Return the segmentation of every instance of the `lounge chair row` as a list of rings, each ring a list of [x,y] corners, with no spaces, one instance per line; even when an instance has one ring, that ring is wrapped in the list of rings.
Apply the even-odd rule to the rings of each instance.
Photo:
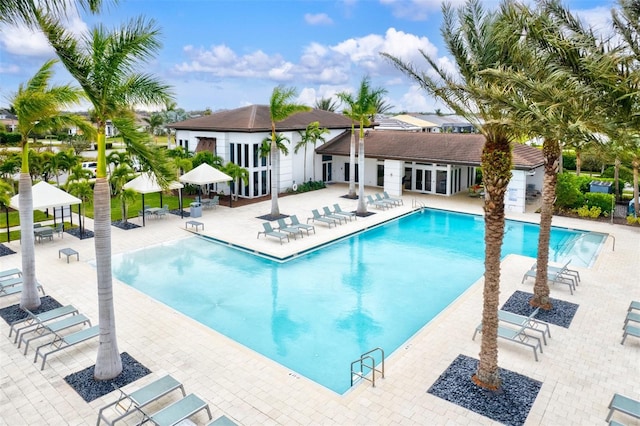
[[[560,284],[568,286],[572,295],[580,281],[580,276],[578,271],[570,269],[568,267],[570,260],[561,266],[547,265],[547,281],[554,284]],[[532,278],[535,280],[537,272],[537,262],[535,262],[529,270],[524,275],[521,282],[524,283],[527,278]]]
[[[0,297],[3,297],[21,293],[23,289],[23,278],[21,270],[17,268],[11,268],[0,272]],[[36,282],[37,288],[43,295],[45,294],[44,290],[42,286],[39,282]]]
[[[279,239],[281,245],[284,240],[290,241],[290,237],[297,238],[298,234],[302,238],[305,231],[309,236],[311,231],[315,232],[315,226],[300,223],[296,215],[289,216],[290,223],[287,223],[284,218],[278,219],[277,222],[278,225],[274,228],[271,222],[265,222],[262,224],[264,230],[258,232],[257,237],[258,238],[262,235]]]
[[[31,342],[44,338],[49,338],[48,342],[36,347],[33,363],[37,362],[38,358],[42,358],[41,370],[44,369],[47,357],[52,354],[61,351],[98,336],[99,332],[99,326],[91,326],[91,321],[71,305],[67,305],[37,314],[25,309],[27,316],[23,319],[11,323],[9,338],[15,332],[14,342],[19,349],[25,343],[23,355],[26,355]]]
[[[549,324],[535,319],[535,315],[539,312],[537,308],[529,316],[525,316],[502,310],[498,312],[499,323],[498,330],[498,337],[529,347],[533,350],[535,360],[538,361],[538,356],[537,351],[543,352],[540,336],[545,346],[547,343],[546,337],[551,338]],[[477,334],[482,332],[482,322],[476,328],[472,338],[474,341]],[[537,337],[532,332],[539,333]]]
[[[640,338],[640,301],[632,301],[629,306],[623,327],[623,337],[621,343],[623,346],[628,335],[635,337]]]
[[[400,198],[391,198],[385,190],[382,194],[377,193],[372,196],[367,194],[367,204],[373,207],[381,209],[387,209],[392,207],[399,206],[403,204],[403,200]]]
[[[356,219],[356,213],[342,210],[339,204],[334,204],[334,210],[332,211],[327,205],[322,208],[323,213],[320,213],[318,209],[313,209],[311,217],[307,218],[307,224],[310,221],[324,223],[331,227],[332,225],[336,226],[351,220]]]
[[[118,398],[100,409],[98,415],[97,426],[102,422],[112,425],[134,413],[142,414],[140,424],[150,421],[154,424],[164,426],[171,426],[180,423],[201,411],[206,410],[209,420],[213,419],[207,403],[194,394],[186,394],[183,384],[179,382],[170,375],[166,375],[130,392],[114,386],[119,393]],[[158,410],[152,413],[146,411],[148,406],[177,390],[181,390],[181,398],[168,403]],[[107,416],[108,412],[112,414],[115,412],[115,416]]]

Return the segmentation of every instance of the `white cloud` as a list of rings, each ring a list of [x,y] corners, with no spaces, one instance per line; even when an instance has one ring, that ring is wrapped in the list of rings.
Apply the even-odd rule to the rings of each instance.
[[[308,13],[304,15],[305,22],[306,22],[311,25],[329,25],[333,24],[333,21],[327,14],[323,13],[313,14]]]
[[[46,58],[54,56],[54,50],[50,46],[47,39],[42,32],[33,30],[23,25],[16,25],[2,24],[0,27],[0,43],[4,50],[12,54],[31,57],[37,57]],[[68,10],[67,16],[61,20],[62,26],[68,31],[75,35],[86,34],[88,30],[86,23],[82,21],[72,3]]]

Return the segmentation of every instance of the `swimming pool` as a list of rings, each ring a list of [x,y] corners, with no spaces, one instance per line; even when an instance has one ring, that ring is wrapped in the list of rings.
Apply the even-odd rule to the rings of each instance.
[[[425,210],[387,223],[284,263],[277,262],[196,237],[176,241],[113,257],[113,271],[116,278],[296,372],[338,393],[344,393],[350,386],[350,363],[377,346],[383,348],[387,356],[405,342],[483,275],[484,249],[484,225],[482,217],[436,210]],[[554,228],[551,237],[551,258],[579,255],[589,263],[597,255],[599,244],[592,243],[585,232]],[[519,222],[507,221],[503,255],[518,254],[535,257],[537,241],[537,226]]]

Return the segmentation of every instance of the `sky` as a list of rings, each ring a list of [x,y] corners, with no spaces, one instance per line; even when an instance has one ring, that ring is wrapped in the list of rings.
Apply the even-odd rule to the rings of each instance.
[[[273,89],[279,85],[296,88],[297,102],[312,106],[317,99],[331,97],[340,92],[354,92],[364,77],[370,78],[372,88],[386,89],[385,100],[394,112],[432,112],[438,109],[446,112],[446,108],[433,99],[378,53],[385,52],[411,63],[425,71],[429,69],[420,51],[435,59],[444,67],[454,68],[440,34],[442,19],[441,0],[120,0],[116,5],[110,4],[96,17],[82,12],[70,18],[66,28],[83,34],[98,24],[113,30],[138,17],[154,20],[161,31],[162,48],[153,60],[141,66],[140,71],[151,73],[172,88],[177,106],[187,111],[231,109],[253,104],[268,104]],[[43,35],[25,28],[0,24],[0,108],[8,107],[20,84],[26,83],[45,62],[56,57]],[[610,27],[610,11],[614,3],[609,0],[564,0],[564,4],[595,28],[601,29]],[[54,84],[77,84],[59,63],[55,68]],[[498,0],[489,0],[482,3],[488,9],[497,7]],[[462,0],[451,0],[453,6],[462,4]],[[83,104],[75,110],[86,110],[89,105]]]

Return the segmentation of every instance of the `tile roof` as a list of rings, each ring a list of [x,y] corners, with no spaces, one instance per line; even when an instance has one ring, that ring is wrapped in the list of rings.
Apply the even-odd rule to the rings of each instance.
[[[249,133],[271,131],[271,124],[269,106],[265,105],[252,105],[231,110],[226,110],[195,118],[170,124],[168,127],[180,130],[198,130]],[[295,114],[276,124],[277,131],[287,131],[304,130],[310,122],[318,121],[321,127],[330,129],[351,128],[351,120],[344,115],[318,109],[314,109],[308,112],[302,112]]]
[[[368,130],[365,137],[365,154],[366,158],[389,159],[429,163],[452,164],[474,166],[479,166],[481,162],[481,155],[485,139],[481,134],[434,133],[395,131],[380,131]],[[545,164],[542,151],[536,148],[520,144],[514,144],[513,151],[514,169],[529,170]],[[350,130],[345,132],[315,150],[319,154],[330,155],[349,156],[350,138]]]

